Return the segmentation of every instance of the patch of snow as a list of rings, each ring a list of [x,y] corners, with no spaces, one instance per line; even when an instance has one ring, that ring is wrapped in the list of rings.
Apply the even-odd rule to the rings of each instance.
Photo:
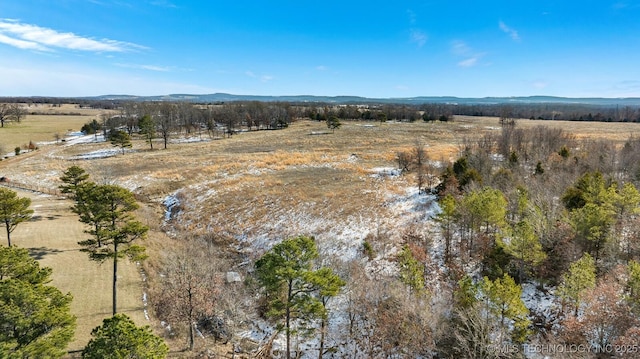
[[[226,283],[229,283],[242,282],[242,278],[240,274],[237,272],[230,271],[225,273],[225,277]]]
[[[522,299],[525,305],[530,311],[530,316],[535,320],[541,321],[541,323],[532,323],[535,325],[545,325],[554,321],[557,317],[557,299],[554,293],[554,289],[534,283],[522,283]]]
[[[164,218],[165,222],[167,222],[171,220],[173,215],[175,214],[174,211],[176,207],[180,205],[180,201],[177,196],[177,192],[173,194],[168,196],[163,200],[163,204],[165,208],[165,214]]]
[[[211,141],[211,140],[207,138],[203,138],[200,136],[190,136],[192,137],[187,137],[171,139],[168,141],[171,143],[190,143],[203,142],[207,142]]]
[[[504,160],[504,156],[501,154],[492,154],[491,157],[493,161],[499,162],[503,162]]]
[[[411,213],[418,216],[417,220],[428,220],[434,218],[440,211],[436,195],[426,195],[422,193],[419,193],[417,187],[409,187],[405,189],[405,196],[400,196],[396,195],[388,199],[389,202],[392,208],[392,213],[407,214]]]
[[[402,171],[399,169],[392,167],[376,167],[371,170],[372,174],[371,177],[379,178],[392,177],[398,177],[401,175]]]
[[[273,172],[273,170],[267,169],[259,169],[252,166],[250,166],[245,172],[245,173],[250,175],[259,176],[266,172]]]
[[[76,132],[68,135],[65,139],[65,145],[70,146],[80,144],[94,143],[105,142],[104,134],[97,134],[86,135],[81,132]]]
[[[267,341],[275,332],[275,328],[270,325],[264,320],[256,320],[251,322],[253,328],[238,333],[238,337],[241,338],[248,339],[255,343],[263,343]]]
[[[71,160],[86,160],[113,157],[117,155],[122,152],[122,149],[112,148],[110,149],[106,149],[98,150],[78,155],[70,157]]]

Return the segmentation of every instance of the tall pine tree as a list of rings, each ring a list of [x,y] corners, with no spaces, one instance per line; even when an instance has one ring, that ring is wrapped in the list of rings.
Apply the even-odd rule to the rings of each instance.
[[[301,330],[307,331],[312,328],[308,323],[316,319],[323,319],[326,315],[326,308],[321,298],[335,296],[342,285],[341,280],[328,268],[324,267],[317,270],[313,270],[313,263],[319,257],[313,237],[299,236],[284,241],[276,245],[256,262],[256,275],[259,282],[264,289],[267,309],[266,316],[280,321],[278,328],[285,330],[286,340],[286,358],[291,359],[291,335]],[[297,320],[295,327],[293,322]]]

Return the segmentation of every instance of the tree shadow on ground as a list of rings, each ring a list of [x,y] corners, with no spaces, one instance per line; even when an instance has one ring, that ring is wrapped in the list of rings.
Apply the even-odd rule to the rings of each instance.
[[[28,248],[29,253],[31,257],[37,260],[42,260],[45,256],[62,252],[61,250],[51,248],[43,247],[31,247],[33,248]]]
[[[62,215],[54,215],[44,216],[38,215],[32,216],[30,219],[30,221],[34,222],[38,221],[47,220],[54,220],[60,218],[61,216]]]

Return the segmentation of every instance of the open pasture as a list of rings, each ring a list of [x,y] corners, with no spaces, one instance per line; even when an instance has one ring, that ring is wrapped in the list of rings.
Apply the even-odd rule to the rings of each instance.
[[[465,139],[473,139],[488,133],[500,134],[498,118],[459,116],[454,121],[429,123],[420,122],[410,123],[345,121],[334,133],[328,130],[325,123],[305,120],[295,122],[287,129],[275,131],[258,131],[244,132],[225,139],[211,139],[205,132],[195,135],[197,141],[183,142],[176,133],[167,149],[162,149],[161,140],[156,138],[153,152],[144,141],[134,139],[133,148],[126,153],[88,159],[86,155],[114,148],[108,143],[57,144],[45,146],[35,153],[0,162],[0,174],[34,186],[56,188],[59,175],[64,169],[75,164],[85,168],[95,181],[117,183],[132,190],[141,197],[159,206],[165,196],[179,192],[191,201],[196,211],[192,214],[185,212],[185,216],[198,215],[199,219],[192,218],[190,227],[207,226],[202,218],[213,213],[234,213],[234,209],[244,208],[253,203],[269,203],[284,196],[292,203],[331,201],[323,209],[344,212],[355,212],[371,200],[366,194],[373,194],[382,183],[374,173],[380,169],[396,167],[396,154],[400,151],[411,151],[417,142],[425,146],[428,158],[436,164],[455,160]],[[621,144],[630,136],[640,133],[640,125],[635,123],[609,123],[518,120],[517,126],[523,128],[543,125],[560,128],[578,138],[609,139]],[[256,206],[253,221],[259,218],[258,212],[265,212],[264,207]],[[412,183],[412,176],[401,176],[406,183]]]
[[[387,236],[394,242],[402,233],[396,228],[409,228],[420,222],[422,207],[404,207],[402,200],[415,195],[405,190],[414,186],[413,175],[393,176],[397,151],[411,151],[417,142],[424,144],[428,156],[433,162],[450,161],[457,157],[464,138],[473,139],[490,132],[500,135],[498,118],[460,117],[445,123],[346,122],[333,133],[321,122],[299,120],[285,130],[244,132],[225,139],[210,139],[205,132],[197,136],[199,141],[180,141],[176,134],[167,149],[161,149],[161,140],[156,138],[153,151],[141,139],[134,139],[133,148],[125,153],[103,158],[81,159],[83,154],[112,148],[111,143],[47,144],[37,151],[0,162],[0,174],[30,187],[53,191],[57,188],[62,171],[74,164],[85,168],[94,181],[119,184],[133,191],[144,204],[143,222],[153,228],[146,242],[151,254],[149,269],[153,268],[162,251],[170,250],[166,236],[159,232],[161,228],[192,233],[214,233],[245,241],[244,246],[254,248],[243,255],[253,258],[276,239],[303,233],[317,235],[322,249],[331,248],[340,255],[348,256],[369,236]],[[78,251],[77,242],[85,238],[82,225],[68,209],[70,201],[19,192],[32,197],[37,219],[18,227],[15,233],[15,244],[28,248],[45,265],[53,268],[54,285],[74,295],[73,310],[78,317],[78,331],[70,349],[80,349],[88,339],[91,329],[110,313],[110,263],[99,264],[89,261],[86,254]],[[524,128],[540,125],[560,128],[578,138],[611,139],[620,144],[631,135],[638,136],[640,124],[518,120],[517,126]],[[119,286],[119,299],[123,311],[134,317],[139,324],[145,324],[142,308],[142,278],[136,265],[123,264]],[[62,116],[53,131],[72,129],[76,130],[96,114],[69,120],[70,116]],[[177,197],[179,204],[170,223],[164,223],[163,201],[169,196]],[[21,136],[34,137],[38,126],[28,127],[26,119]],[[386,247],[378,247],[375,251],[384,252]]]
[[[32,142],[38,146],[48,143],[54,143],[58,140],[64,139],[67,133],[74,131],[79,131],[84,124],[95,119],[100,121],[100,115],[109,111],[99,109],[81,108],[73,104],[63,104],[59,106],[54,106],[47,104],[22,105],[28,115],[19,122],[9,122],[5,123],[5,127],[0,128],[0,150],[2,155],[13,152],[15,147],[20,147],[26,149],[29,143]]]

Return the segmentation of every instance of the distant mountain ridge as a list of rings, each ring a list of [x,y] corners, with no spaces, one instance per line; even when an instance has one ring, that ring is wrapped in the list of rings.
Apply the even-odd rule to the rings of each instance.
[[[303,95],[279,96],[245,95],[237,95],[225,93],[215,93],[213,94],[173,94],[157,96],[111,95],[106,95],[90,97],[83,97],[84,99],[101,100],[165,101],[184,101],[204,103],[219,102],[250,101],[273,102],[306,102],[348,104],[376,103],[385,104],[415,104],[430,103],[453,104],[519,104],[552,103],[557,104],[561,103],[606,106],[640,106],[640,98],[577,98],[546,96],[489,97],[477,98],[466,98],[450,96],[426,96],[395,98],[372,98],[356,96],[325,96]]]

